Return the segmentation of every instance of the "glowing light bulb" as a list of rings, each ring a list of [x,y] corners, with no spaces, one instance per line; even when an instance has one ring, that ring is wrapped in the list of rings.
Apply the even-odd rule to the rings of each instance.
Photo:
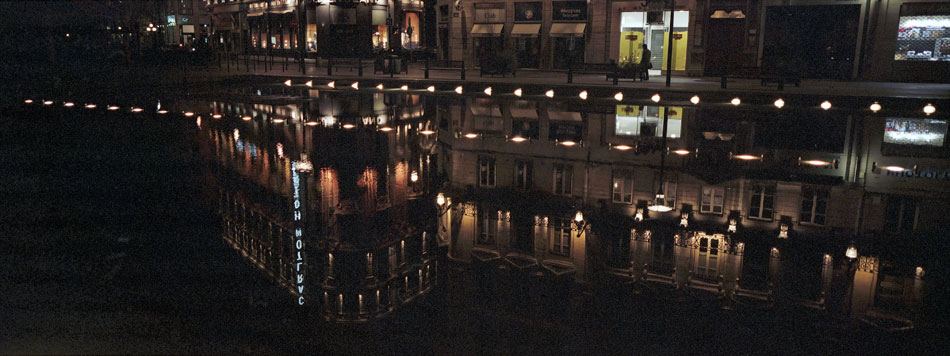
[[[387,132],[393,131],[393,129],[392,127],[384,126],[379,129],[380,131]]]
[[[335,81],[331,81],[326,85],[331,88],[335,88]]]
[[[194,113],[192,112],[185,112],[184,115],[186,117],[190,117],[194,116]],[[111,106],[110,109],[111,111]]]
[[[286,80],[283,84],[287,86],[291,86],[292,84],[291,80],[289,79],[287,80]]]
[[[463,136],[470,139],[473,139],[478,137],[478,134],[474,133],[468,133]]]
[[[253,119],[249,116],[243,116],[242,119],[244,121],[249,121]]]
[[[570,147],[577,145],[576,144],[576,142],[569,140],[565,141],[563,141],[559,143],[563,145],[565,146]]]
[[[215,119],[219,119],[222,118],[222,115],[220,114],[214,114],[211,116]]]
[[[357,82],[355,82],[351,84],[351,86],[354,90],[358,90],[359,88],[359,83]]]
[[[696,95],[695,95],[690,98],[690,102],[695,105],[699,103],[700,102],[700,98]]]
[[[483,91],[486,95],[491,96],[492,94],[492,89],[491,87],[488,87]]]
[[[588,93],[585,89],[578,94],[578,96],[583,100],[587,100],[588,98]]]
[[[676,149],[678,150],[673,150],[672,152],[678,155],[683,156],[687,155],[691,153],[691,151],[684,149]]]
[[[407,85],[403,85],[399,88],[404,91],[408,90],[408,86]]]
[[[523,92],[521,88],[517,88],[519,89],[514,90],[514,95],[518,97],[521,97]]]
[[[65,102],[64,105],[66,107],[73,107],[75,104],[72,102]]]
[[[651,96],[651,100],[654,102],[659,102],[661,99],[661,97],[658,93]]]
[[[820,108],[824,110],[829,110],[832,106],[832,104],[828,101],[827,100],[820,103]]]
[[[419,132],[421,133],[419,134],[428,135],[426,136],[431,135],[435,133],[435,131],[429,129],[426,129]]]
[[[49,106],[47,105],[52,105],[53,103],[53,101],[47,100],[42,102],[44,103],[42,104]]]
[[[378,90],[382,90],[384,89],[384,85],[381,83],[376,86],[377,91]]]
[[[281,124],[285,122],[285,120],[280,118],[276,118],[271,121],[276,124]]]
[[[305,84],[307,87],[311,87],[312,89],[313,85],[313,81],[312,80],[308,80]]]
[[[877,102],[873,102],[869,107],[869,108],[872,112],[876,113],[882,109],[882,106]]]
[[[134,107],[130,110],[134,113],[139,113],[143,111],[143,109],[142,108]]]
[[[511,141],[518,143],[526,141],[527,139],[521,136],[516,136],[511,138]]]
[[[751,155],[747,154],[739,154],[741,155],[737,155],[733,156],[734,158],[742,160],[747,160],[745,161],[752,160],[757,160],[761,158],[758,156]]]
[[[34,101],[31,99],[25,99],[24,102],[26,104],[32,104]]]
[[[555,90],[551,89],[545,92],[545,96],[549,98],[553,98],[554,96],[554,91]]]
[[[433,86],[429,86],[428,88],[427,86],[427,91],[429,92],[433,92],[435,91],[435,87]]]
[[[87,104],[86,103],[85,108],[89,109],[93,109],[96,108],[96,104],[93,104],[89,103],[91,104]]]
[[[454,91],[458,94],[462,94],[463,93],[463,89],[462,86],[457,86]]]
[[[774,106],[780,109],[784,107],[785,105],[785,101],[781,98],[775,99]]]
[[[114,106],[109,106],[107,109],[111,111],[115,111],[120,109],[118,108],[120,107],[112,105]]]
[[[732,99],[731,99],[730,103],[735,106],[737,106],[741,104],[741,102],[740,98],[736,97]]]
[[[319,124],[315,121],[308,121],[304,124],[307,126],[316,126]],[[277,120],[274,121],[277,122]]]
[[[617,145],[612,147],[615,148],[615,149],[623,151],[632,150],[630,149],[634,148],[628,145],[620,144],[622,145]]]
[[[930,115],[934,113],[935,113],[936,109],[934,105],[930,103],[929,103],[923,108],[923,112],[927,115]]]
[[[162,109],[160,110],[158,110],[157,113],[161,115],[164,115],[168,113],[168,110]]]
[[[624,96],[622,92],[619,92],[614,95],[614,99],[617,101],[622,101]]]
[[[355,127],[355,125],[348,123],[347,124],[343,124],[342,127],[345,129],[351,129]]]

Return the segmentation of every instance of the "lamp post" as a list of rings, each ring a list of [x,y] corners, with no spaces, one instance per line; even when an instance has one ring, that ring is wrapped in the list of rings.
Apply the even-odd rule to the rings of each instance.
[[[672,65],[673,49],[673,39],[674,35],[673,31],[674,27],[675,0],[670,0],[670,20],[669,29],[667,57],[666,86],[670,88],[671,82]],[[664,124],[664,134],[666,129]],[[665,123],[666,118],[664,116],[664,121]],[[665,140],[665,134],[664,135],[664,142]]]
[[[663,129],[661,158],[661,162],[659,180],[659,187],[652,205],[647,208],[651,211],[660,212],[667,212],[673,209],[666,205],[665,196],[663,189],[664,182],[665,158],[667,154],[667,133],[668,119],[670,108],[666,107],[664,111],[663,120]]]

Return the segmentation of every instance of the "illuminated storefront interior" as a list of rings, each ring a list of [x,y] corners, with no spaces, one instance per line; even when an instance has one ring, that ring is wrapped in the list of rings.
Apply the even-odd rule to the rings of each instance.
[[[668,52],[666,48],[669,42],[670,22],[671,11],[664,11],[661,18],[660,12],[639,12],[621,12],[619,63],[630,62],[639,63],[642,53],[642,44],[646,44],[651,52],[650,60],[654,69],[666,69],[667,60],[666,56]],[[675,11],[673,29],[673,70],[685,70],[687,42],[688,38],[689,11]]]

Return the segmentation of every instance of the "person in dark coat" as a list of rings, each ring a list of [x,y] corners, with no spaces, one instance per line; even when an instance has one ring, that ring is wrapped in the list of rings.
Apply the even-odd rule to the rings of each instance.
[[[650,61],[652,54],[648,47],[646,43],[642,44],[643,49],[641,55],[640,61],[639,61],[641,80],[649,80],[648,68],[649,69],[653,67]]]

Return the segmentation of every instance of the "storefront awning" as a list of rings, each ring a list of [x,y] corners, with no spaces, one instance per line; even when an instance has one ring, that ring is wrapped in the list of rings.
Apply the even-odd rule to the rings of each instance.
[[[285,8],[283,9],[277,9],[268,11],[269,13],[276,14],[282,14],[294,12],[294,9],[292,8]]]
[[[528,37],[534,36],[538,36],[541,28],[541,24],[514,24],[511,31],[511,36]]]
[[[473,36],[480,37],[485,37],[500,36],[503,30],[504,24],[474,24],[471,32]]]
[[[555,37],[568,37],[583,36],[586,27],[586,23],[552,23],[552,25],[549,34]]]
[[[548,118],[552,121],[574,121],[581,122],[583,121],[581,113],[579,112],[564,111],[548,110]]]
[[[247,17],[252,17],[261,16],[264,14],[263,10],[260,10],[256,11],[250,11],[247,13]]]

